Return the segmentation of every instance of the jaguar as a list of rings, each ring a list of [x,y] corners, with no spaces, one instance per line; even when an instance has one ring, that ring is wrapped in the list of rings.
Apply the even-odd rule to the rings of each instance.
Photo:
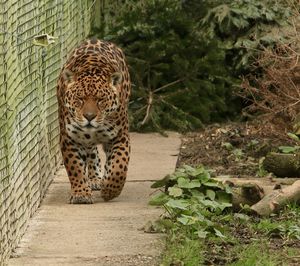
[[[129,72],[123,51],[113,43],[92,38],[83,42],[70,54],[59,75],[57,89],[58,110],[60,131],[60,146],[63,160],[69,179],[71,187],[70,204],[88,204],[93,203],[92,190],[99,190],[103,199],[107,201],[119,196],[125,184],[130,156],[130,145],[128,115],[128,103],[130,95],[131,85]],[[106,157],[104,169],[102,170],[98,148],[99,144],[103,147]]]

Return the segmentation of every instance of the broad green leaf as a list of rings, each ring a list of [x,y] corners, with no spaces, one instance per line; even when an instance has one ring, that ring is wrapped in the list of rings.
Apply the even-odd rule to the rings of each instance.
[[[199,181],[200,180],[191,180],[191,181],[185,178],[181,177],[179,179],[178,177],[177,184],[178,182],[178,187],[183,188],[193,189],[192,188],[200,187],[201,185]]]
[[[227,194],[231,194],[232,196],[233,192],[232,194],[232,189],[227,183],[225,186],[224,184],[225,191]]]
[[[198,190],[192,190],[191,193],[193,197],[197,197],[198,199],[198,197],[202,199],[204,199],[205,195],[201,192]]]
[[[205,239],[207,237],[208,233],[208,232],[203,230],[199,230],[197,231],[196,232],[197,236],[202,239]]]
[[[292,133],[287,133],[288,136],[292,139],[296,141],[300,141],[299,137],[296,135]]]
[[[176,197],[180,197],[183,193],[182,189],[177,187],[169,187],[168,189],[170,197],[171,196]]]
[[[229,208],[232,207],[232,203],[222,202],[224,203],[220,203],[219,202],[218,207],[222,212],[225,208]]]
[[[151,188],[158,188],[162,187],[166,185],[170,178],[170,175],[166,175],[163,179],[156,181],[151,185]]]
[[[293,153],[297,151],[300,147],[298,146],[279,146],[278,149],[283,153]]]
[[[174,199],[170,199],[169,201],[165,203],[165,205],[171,208],[179,209],[184,210],[188,209],[186,208],[191,204],[188,201],[184,200]]]
[[[177,218],[177,222],[178,221],[183,224],[185,225],[189,225],[196,224],[194,223],[198,220],[196,219],[192,216],[185,215],[181,215],[183,216]]]
[[[184,164],[184,166],[176,170],[175,173],[185,173],[186,169],[184,168],[185,166]]]
[[[234,218],[237,218],[243,221],[248,221],[250,218],[248,215],[240,213],[235,213],[234,216]]]
[[[184,178],[187,176],[183,173],[178,171],[177,171],[176,172],[170,175],[170,180],[176,180],[181,177]]]
[[[232,195],[224,191],[220,191],[222,190],[216,192],[216,197],[219,202],[224,203],[230,203],[232,199]]]
[[[186,171],[191,172],[192,172],[196,169],[191,166],[189,165],[184,165],[183,167]]]
[[[206,195],[209,199],[213,201],[214,200],[215,200],[216,193],[212,190],[211,189],[207,189],[206,191]]]
[[[192,180],[189,185],[189,188],[196,188],[201,186],[200,181],[198,180]]]
[[[218,229],[214,228],[215,234],[217,236],[221,238],[226,238],[226,236],[221,233]]]
[[[209,181],[202,184],[208,187],[221,188],[222,189],[223,188],[222,184],[218,183],[220,182],[214,181]]]
[[[214,211],[219,205],[216,201],[208,200],[201,200],[200,203],[202,203],[205,207],[212,208]]]
[[[205,221],[206,223],[207,219],[199,212],[198,212],[194,215],[197,215],[194,217],[198,220],[196,221],[204,222]]]
[[[224,144],[223,142],[221,146],[226,148],[228,150],[232,150],[233,149],[233,145],[232,144],[228,142],[224,142]]]
[[[179,217],[178,216],[177,221],[184,225],[188,225],[189,223],[189,219],[186,217]]]
[[[243,153],[242,149],[235,149],[234,148],[233,153],[238,159],[242,157],[244,153]]]
[[[205,171],[204,173],[199,176],[198,177],[198,178],[201,182],[203,184],[207,182],[211,179],[210,174],[208,171]]]
[[[297,225],[290,225],[289,227],[288,225],[287,232],[288,230],[287,235],[291,238],[295,238],[299,240],[300,240],[300,227]]]
[[[198,168],[193,169],[189,174],[194,177],[198,176],[204,173],[205,171],[206,170],[202,167],[198,167]]]
[[[149,204],[155,206],[160,206],[166,203],[169,199],[169,197],[164,193],[160,193],[155,195],[150,199]]]
[[[181,177],[177,179],[178,187],[183,188],[188,188],[189,186],[189,180],[188,180],[185,178]]]
[[[259,145],[259,141],[257,140],[251,140],[249,144],[246,146],[252,146],[252,147],[257,145],[258,143]]]

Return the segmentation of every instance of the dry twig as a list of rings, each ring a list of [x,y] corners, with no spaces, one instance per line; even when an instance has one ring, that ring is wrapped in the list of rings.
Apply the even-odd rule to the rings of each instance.
[[[252,103],[246,108],[246,112],[250,113],[257,112],[267,115],[269,119],[275,117],[282,116],[286,122],[290,122],[294,120],[296,115],[300,113],[300,61],[299,63],[300,50],[299,45],[300,41],[300,37],[298,33],[300,26],[299,23],[294,23],[294,32],[293,37],[290,37],[291,41],[287,44],[281,43],[277,45],[274,49],[264,49],[255,63],[255,67],[263,73],[260,77],[252,75],[247,76],[242,83],[242,89],[240,93],[237,93],[242,97]]]

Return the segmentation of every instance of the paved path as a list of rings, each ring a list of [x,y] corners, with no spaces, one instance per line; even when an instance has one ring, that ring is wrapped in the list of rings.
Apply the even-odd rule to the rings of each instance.
[[[41,206],[30,222],[28,229],[8,265],[106,265],[110,266],[119,265],[125,266],[144,265],[154,265],[161,248],[160,236],[156,234],[146,234],[141,229],[147,221],[156,219],[160,213],[159,209],[146,205],[152,191],[150,187],[152,181],[163,177],[174,170],[180,143],[179,135],[175,133],[170,133],[168,139],[157,134],[138,134],[134,133],[131,135],[132,141],[132,152],[128,180],[120,197],[110,202],[104,202],[96,191],[94,205],[68,205],[69,182],[64,169],[61,169],[51,185]]]

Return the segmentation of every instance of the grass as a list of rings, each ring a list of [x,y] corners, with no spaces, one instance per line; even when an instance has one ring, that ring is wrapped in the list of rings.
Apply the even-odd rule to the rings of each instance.
[[[229,264],[229,265],[234,266],[276,266],[280,260],[280,256],[276,253],[272,253],[269,249],[268,247],[268,243],[266,239],[262,240],[261,242],[261,240],[257,241],[257,240],[250,244],[245,246],[241,245],[234,247],[234,253],[239,254],[239,257],[237,261]]]
[[[166,247],[162,255],[161,266],[184,266],[217,265],[244,266],[264,266],[287,265],[300,265],[300,230],[300,206],[289,206],[286,210],[280,213],[280,215],[269,218],[257,219],[259,218],[251,218],[247,220],[238,218],[233,214],[219,215],[214,218],[224,225],[224,233],[226,238],[219,238],[215,236],[202,239],[196,238],[193,232],[177,223],[167,230],[166,243]]]
[[[162,257],[161,266],[167,266],[231,265],[252,266],[291,265],[300,265],[300,206],[296,205],[287,206],[282,212],[267,218],[260,218],[251,216],[244,213],[233,213],[230,202],[232,193],[230,188],[211,178],[210,171],[201,166],[195,168],[188,166],[183,166],[171,174],[153,184],[152,188],[160,188],[160,192],[152,197],[150,204],[163,207],[166,212],[164,218],[156,223],[157,231],[166,232],[166,247]]]
[[[204,263],[204,253],[203,255],[204,247],[201,241],[190,239],[185,235],[189,233],[182,231],[175,236],[175,235],[168,234],[166,241],[167,243],[162,260],[161,265],[166,266],[172,265],[176,266],[183,265],[197,266]]]

